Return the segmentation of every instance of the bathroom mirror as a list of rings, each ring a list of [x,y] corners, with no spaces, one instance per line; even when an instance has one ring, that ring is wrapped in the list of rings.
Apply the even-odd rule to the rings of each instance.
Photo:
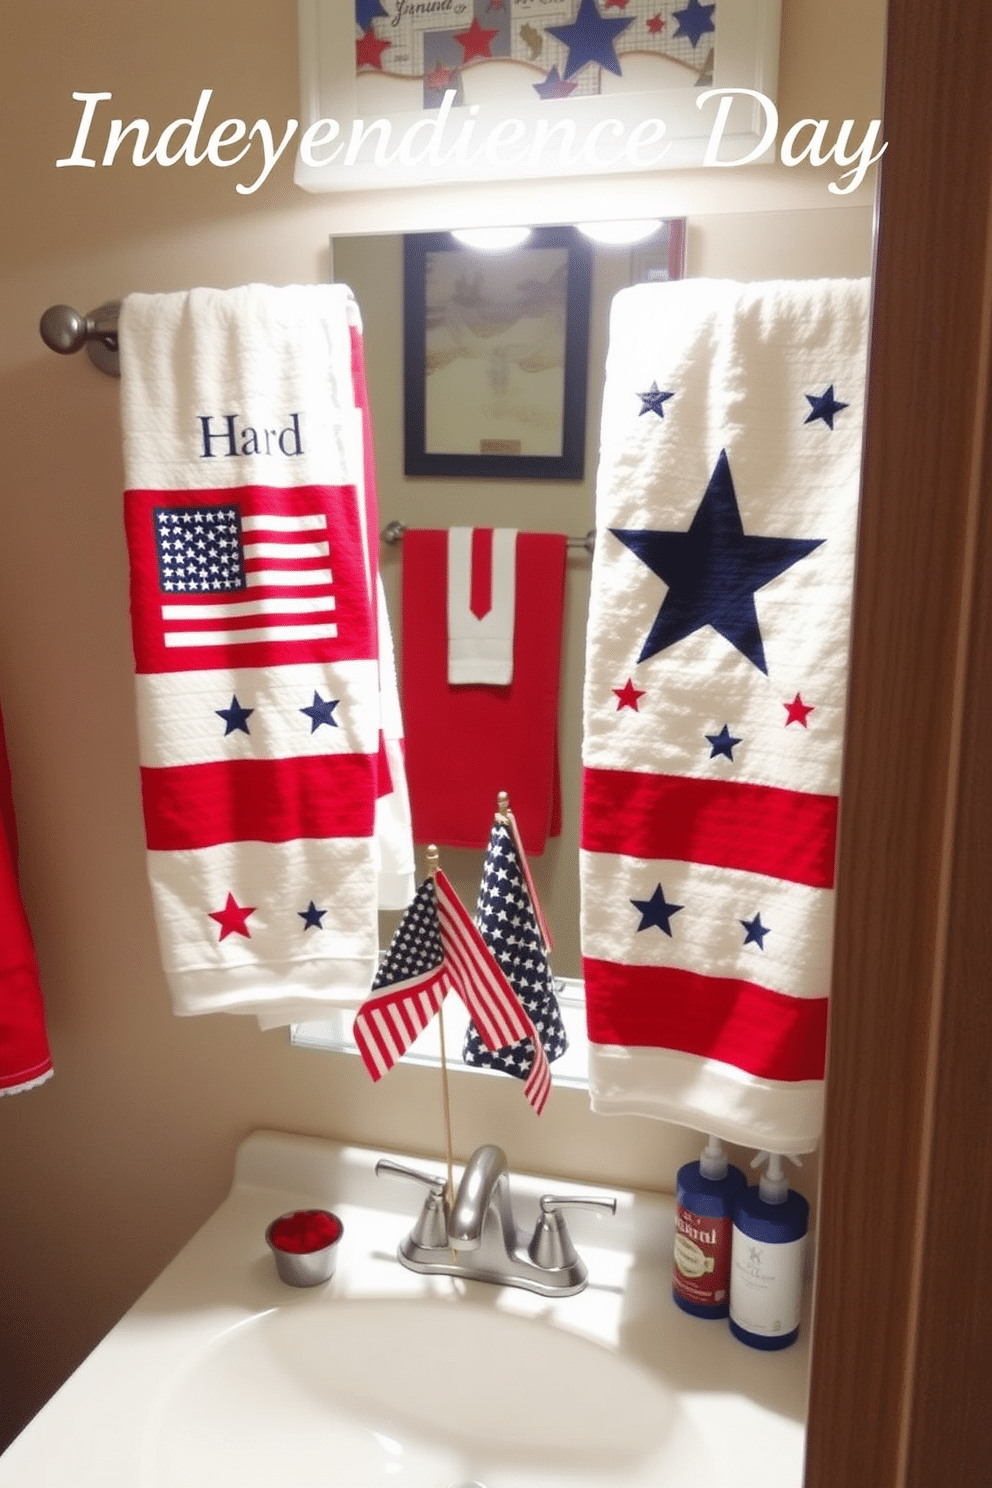
[[[413,476],[404,472],[403,279],[404,235],[395,233],[340,235],[331,240],[329,275],[353,288],[363,315],[367,373],[374,426],[381,526],[430,527],[497,525],[582,536],[594,526],[598,442],[610,303],[627,285],[670,272],[670,235],[661,231],[634,245],[589,240],[591,275],[584,475],[580,481],[498,479],[464,476]],[[567,1066],[556,1066],[556,1077],[582,1084],[585,1078],[578,884],[582,691],[590,571],[589,554],[577,544],[568,555],[561,679],[559,744],[562,788],[562,831],[530,865],[555,941],[552,963],[573,1050]],[[763,211],[701,214],[687,218],[680,250],[688,276],[753,280],[782,278],[863,277],[871,272],[873,209],[868,201],[842,210]],[[479,892],[482,852],[442,848],[442,864],[466,904],[473,909]],[[401,544],[381,544],[381,567],[398,650],[404,645],[400,622]],[[337,1048],[350,1047],[350,1018],[344,1016],[335,1027],[310,1024],[296,1032],[297,1041]],[[381,941],[387,945],[396,919],[383,915]],[[429,1061],[437,1057],[431,1033],[420,1047]],[[452,1031],[449,1048],[460,1049],[460,1025]],[[418,878],[422,876],[423,852],[419,849]]]

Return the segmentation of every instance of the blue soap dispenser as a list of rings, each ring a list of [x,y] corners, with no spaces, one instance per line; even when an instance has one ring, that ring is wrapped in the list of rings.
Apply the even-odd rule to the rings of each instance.
[[[720,1140],[710,1135],[698,1162],[687,1163],[678,1169],[676,1180],[676,1213],[672,1289],[673,1299],[680,1308],[693,1316],[705,1318],[724,1318],[728,1317],[732,1230],[735,1208],[747,1185],[746,1175],[738,1168],[730,1164]]]
[[[799,1330],[809,1206],[805,1197],[787,1187],[781,1154],[760,1152],[752,1162],[752,1167],[768,1163],[758,1185],[749,1187],[738,1202],[733,1229],[730,1292],[730,1329],[737,1339],[758,1350],[784,1349],[796,1340]]]

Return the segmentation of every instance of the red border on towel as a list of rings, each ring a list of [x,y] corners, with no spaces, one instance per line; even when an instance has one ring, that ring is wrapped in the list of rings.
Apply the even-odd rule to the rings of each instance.
[[[240,841],[282,842],[298,839],[370,837],[373,833],[376,755],[341,754],[274,759],[240,759],[166,768],[142,768],[141,775],[147,845],[150,850],[181,851]]]
[[[583,850],[659,860],[698,862],[721,868],[753,872],[819,888],[831,888],[834,882],[838,804],[837,796],[792,791],[773,786],[658,774],[585,768],[583,779]]]
[[[595,1044],[668,1049],[728,1064],[760,1078],[785,1082],[817,1081],[824,1077],[828,1000],[793,998],[744,980],[712,977],[679,968],[624,965],[587,958],[584,962],[589,1040]]]

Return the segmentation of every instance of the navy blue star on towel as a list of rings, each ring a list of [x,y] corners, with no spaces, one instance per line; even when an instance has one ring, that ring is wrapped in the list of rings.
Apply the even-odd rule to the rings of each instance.
[[[711,747],[710,759],[723,756],[733,762],[733,748],[742,742],[741,738],[732,736],[729,731],[729,727],[725,724],[719,733],[705,736]]]
[[[255,710],[251,708],[245,708],[239,702],[236,695],[232,695],[231,705],[227,708],[215,710],[215,713],[225,721],[224,737],[236,731],[240,731],[249,736],[250,732],[247,721]]]
[[[804,394],[811,407],[811,411],[803,422],[808,424],[820,419],[832,430],[834,426],[834,418],[837,413],[850,406],[846,403],[837,401],[834,394],[834,385],[830,384],[822,395]]]
[[[704,4],[697,0],[688,0],[686,8],[672,12],[679,25],[674,38],[687,37],[695,48],[703,35],[715,31],[715,25],[712,19],[715,3]]]
[[[634,22],[633,18],[609,19],[600,15],[595,0],[581,0],[575,21],[566,25],[546,27],[547,32],[563,43],[569,49],[563,78],[568,79],[590,61],[617,75],[621,75],[621,67],[614,49],[614,40]]]
[[[644,901],[630,900],[631,904],[641,913],[641,921],[637,928],[639,932],[654,927],[659,928],[671,938],[673,933],[669,924],[673,915],[681,910],[684,906],[670,903],[666,901],[662,887],[659,883],[649,900]]]
[[[760,670],[768,674],[753,594],[817,548],[824,539],[792,539],[745,534],[726,452],[722,451],[688,531],[610,530],[669,587],[639,656],[640,663],[708,625],[713,628]]]
[[[322,910],[316,907],[312,898],[306,910],[297,912],[299,916],[304,922],[304,931],[314,928],[322,929],[322,919],[327,912],[326,908]]]
[[[340,700],[324,700],[320,698],[319,693],[315,691],[313,697],[313,704],[300,708],[300,711],[311,718],[311,733],[315,732],[320,725],[338,726],[332,715]]]
[[[762,925],[760,914],[758,912],[751,921],[741,919],[740,923],[746,932],[744,944],[755,943],[763,950],[764,946],[764,938],[769,932],[769,928]]]
[[[640,416],[652,411],[660,418],[664,418],[664,411],[663,404],[674,395],[671,391],[660,391],[657,382],[653,381],[648,392],[636,394],[642,401]]]

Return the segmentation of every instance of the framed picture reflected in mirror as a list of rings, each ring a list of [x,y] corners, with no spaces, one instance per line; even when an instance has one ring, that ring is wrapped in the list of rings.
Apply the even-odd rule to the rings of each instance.
[[[583,480],[592,251],[590,243],[571,227],[533,228],[521,244],[496,250],[469,247],[450,233],[413,234],[404,237],[404,322],[405,474],[410,475]]]

